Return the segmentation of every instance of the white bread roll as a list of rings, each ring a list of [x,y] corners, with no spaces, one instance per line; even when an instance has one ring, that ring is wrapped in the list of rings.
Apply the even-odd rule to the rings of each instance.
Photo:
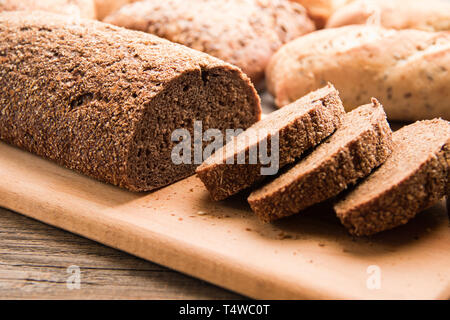
[[[327,28],[332,28],[355,24],[377,23],[385,28],[404,29],[415,29],[427,31],[450,31],[450,1],[435,0],[358,0],[340,8],[334,13],[328,21]]]
[[[276,97],[276,104],[281,107],[294,101],[309,92],[321,87],[328,82],[332,82],[340,92],[344,104],[347,110],[351,110],[373,97],[379,99],[391,120],[410,121],[440,117],[450,120],[450,32],[427,32],[415,30],[390,30],[373,26],[349,26],[340,28],[321,30],[299,38],[283,46],[272,58],[266,70],[268,90]]]

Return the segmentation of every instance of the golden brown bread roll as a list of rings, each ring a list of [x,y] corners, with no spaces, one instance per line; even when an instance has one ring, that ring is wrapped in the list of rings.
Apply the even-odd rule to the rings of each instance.
[[[283,44],[315,29],[314,23],[307,15],[306,11],[302,6],[286,0],[158,0],[148,0],[134,3],[123,7],[115,13],[105,18],[105,22],[131,29],[147,32],[207,53],[240,67],[255,83],[262,79],[264,75],[264,70],[270,58]]]
[[[290,0],[300,4],[307,9],[309,14],[315,22],[318,28],[323,28],[325,25],[329,17],[339,8],[352,1],[353,0]]]
[[[390,30],[379,27],[358,25],[318,31],[299,38],[283,47],[274,55],[269,64],[266,73],[268,89],[276,98],[277,105],[281,107],[294,101],[305,94],[322,86],[328,82],[333,83],[339,91],[346,109],[350,110],[373,97],[378,98],[384,106],[389,118],[393,120],[409,121],[439,117],[450,119],[450,32],[428,32],[416,30]]]
[[[387,28],[402,29],[416,29],[428,31],[446,31],[450,30],[450,2],[441,0],[358,0],[347,5],[339,9],[332,15],[327,24],[328,28],[337,27],[354,24],[364,24],[368,23],[377,24]]]

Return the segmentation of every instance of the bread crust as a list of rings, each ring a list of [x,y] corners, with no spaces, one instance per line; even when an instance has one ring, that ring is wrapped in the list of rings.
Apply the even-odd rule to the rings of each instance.
[[[315,29],[313,22],[308,17],[304,8],[296,3],[292,3],[286,0],[233,0],[221,1],[199,0],[152,0],[139,2],[125,6],[115,13],[105,18],[105,22],[131,29],[148,32],[212,55],[239,67],[256,83],[264,77],[264,70],[270,58],[277,49],[283,44]]]
[[[338,217],[351,234],[358,236],[369,236],[405,224],[422,211],[433,205],[449,193],[450,179],[450,124],[445,120],[436,120],[417,122],[394,133],[393,138],[395,147],[392,156],[372,175],[342,200],[335,205],[335,210]],[[426,151],[417,151],[419,144]]]
[[[416,29],[426,31],[450,31],[450,4],[448,1],[436,0],[430,0],[426,1],[418,0],[357,0],[337,10],[330,18],[326,26],[328,28],[335,28],[347,25],[360,24],[377,24],[385,28],[404,29]]]
[[[271,222],[297,213],[315,204],[320,203],[337,195],[362,178],[366,177],[375,168],[382,164],[392,152],[392,132],[386,120],[386,116],[381,105],[374,99],[373,104],[362,106],[343,117],[343,125],[326,141],[314,150],[306,158],[301,160],[292,168],[270,183],[255,191],[249,196],[248,201],[254,213],[264,222]]]
[[[328,81],[332,82],[340,92],[345,107],[348,112],[371,97],[377,97],[384,106],[389,119],[403,121],[412,121],[440,117],[450,120],[450,109],[448,103],[450,96],[448,85],[450,81],[450,32],[437,33],[414,30],[390,30],[373,26],[348,26],[340,28],[321,30],[302,37],[282,47],[270,61],[266,73],[268,90],[276,97],[276,104],[281,107],[310,91],[320,87]]]
[[[279,168],[293,162],[308,149],[315,146],[330,135],[340,126],[344,111],[338,92],[331,84],[300,99],[282,110],[276,111],[254,125],[235,139],[234,144],[228,143],[223,149],[218,151],[203,163],[196,172],[209,191],[212,198],[217,201],[225,199],[255,184],[264,178],[260,171],[263,166],[259,160],[256,164],[249,164],[249,150],[260,146],[262,140],[266,139],[270,154],[271,138],[278,133],[279,147]],[[245,154],[245,164],[237,164],[238,154]],[[229,164],[228,159],[233,159],[232,164]],[[261,129],[267,131],[261,134]],[[253,139],[257,135],[257,140]]]
[[[7,11],[45,11],[76,16],[83,18],[96,19],[96,12],[94,2],[94,0],[20,0],[2,0],[0,3],[0,12]]]
[[[238,68],[205,54],[148,34],[123,29],[99,22],[42,12],[27,14],[20,12],[5,12],[0,14],[0,87],[6,88],[0,92],[0,139],[94,178],[134,191],[146,191],[161,187],[193,174],[195,170],[195,164],[175,165],[171,160],[171,150],[176,143],[171,141],[171,134],[176,129],[188,129],[192,134],[193,120],[203,121],[204,129],[215,128],[224,131],[229,128],[246,128],[259,120],[261,113],[259,99],[251,82]]]

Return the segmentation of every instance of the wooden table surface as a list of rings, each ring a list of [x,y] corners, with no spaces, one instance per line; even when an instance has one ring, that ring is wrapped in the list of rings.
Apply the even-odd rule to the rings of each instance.
[[[138,297],[144,299],[242,299],[243,297],[204,282],[132,256],[123,252],[110,248],[89,240],[50,226],[0,207],[0,299],[124,299]],[[68,266],[79,266],[81,273],[80,289],[68,290],[67,281],[70,275],[67,271]]]

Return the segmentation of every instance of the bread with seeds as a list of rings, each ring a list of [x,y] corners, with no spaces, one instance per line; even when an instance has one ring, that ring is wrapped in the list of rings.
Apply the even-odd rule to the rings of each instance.
[[[172,150],[178,142],[172,140],[172,133],[177,129],[186,129],[193,136],[193,120],[202,121],[203,129],[214,128],[223,131],[232,128],[247,128],[260,119],[261,110],[259,97],[250,81],[238,68],[208,55],[148,34],[124,29],[95,21],[42,12],[27,14],[23,12],[5,12],[0,14],[0,88],[0,139],[9,143],[92,177],[134,191],[149,191],[169,184],[193,174],[197,165],[186,162],[177,166],[172,159]]]
[[[326,26],[328,28],[335,28],[347,25],[362,24],[378,24],[386,28],[403,29],[415,29],[427,31],[450,31],[450,2],[442,0],[429,0],[425,1],[421,0],[357,0],[337,10],[330,18]]]
[[[123,7],[117,12],[107,17],[104,21],[116,25],[132,29],[151,33],[167,39],[207,53],[240,67],[253,81],[257,82],[263,78],[266,65],[273,53],[283,44],[315,29],[313,22],[308,17],[304,8],[300,5],[284,0],[148,0],[131,4]]]
[[[305,94],[322,86],[329,81],[334,84],[341,94],[345,109],[349,111],[373,97],[377,97],[384,106],[389,119],[403,121],[412,121],[439,117],[450,119],[449,103],[450,99],[450,32],[427,32],[415,30],[390,30],[379,27],[357,25],[318,31],[299,38],[281,48],[270,61],[267,70],[267,84],[270,91],[276,98],[276,102],[279,107],[289,104]]]

